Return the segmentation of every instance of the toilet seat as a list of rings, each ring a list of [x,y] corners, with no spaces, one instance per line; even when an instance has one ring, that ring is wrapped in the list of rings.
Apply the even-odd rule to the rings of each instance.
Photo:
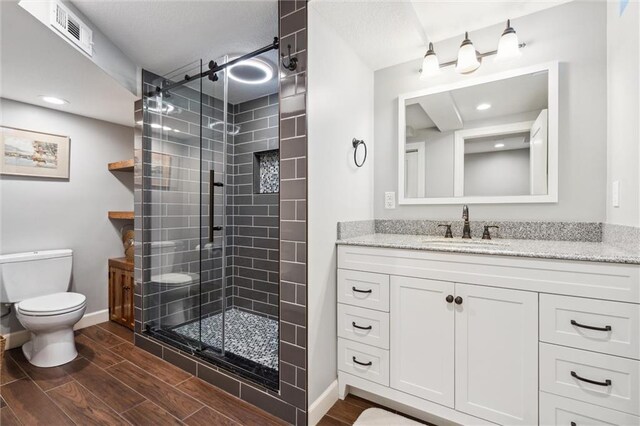
[[[84,308],[86,304],[86,298],[83,294],[68,292],[62,293],[55,293],[43,296],[36,297],[24,300],[16,304],[16,310],[19,314],[27,316],[53,316],[73,312]]]

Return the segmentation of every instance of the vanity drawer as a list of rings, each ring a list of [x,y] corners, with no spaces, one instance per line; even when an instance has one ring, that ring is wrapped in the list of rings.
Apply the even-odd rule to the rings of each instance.
[[[563,296],[540,294],[540,340],[546,342],[636,359],[640,359],[640,305]]]
[[[341,338],[338,338],[338,369],[340,370],[389,387],[389,351]]]
[[[539,349],[540,368],[539,372],[540,382],[540,390],[621,411],[635,415],[640,415],[640,365],[639,361],[554,345],[540,343]],[[584,380],[589,380],[596,383],[590,383]],[[609,380],[609,385],[604,385]]]
[[[378,347],[384,349],[389,349],[389,314],[387,313],[363,308],[342,304],[338,304],[338,336],[344,338]]]
[[[539,416],[539,424],[547,426],[567,426],[571,425],[582,426],[598,426],[605,425],[628,426],[640,426],[640,417],[634,416],[617,411],[559,396],[541,392],[539,396],[540,411]]]
[[[338,269],[338,302],[356,306],[388,312],[389,308],[389,276],[384,274],[380,274],[358,271]]]

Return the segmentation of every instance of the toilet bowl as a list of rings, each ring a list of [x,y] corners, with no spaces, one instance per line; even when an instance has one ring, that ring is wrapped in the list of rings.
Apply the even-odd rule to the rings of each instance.
[[[26,330],[30,332],[31,339],[21,347],[24,355],[31,364],[40,367],[53,367],[72,361],[77,355],[73,330],[74,325],[82,318],[86,309],[86,296],[76,293],[66,292],[70,283],[72,264],[72,251],[67,249],[0,255],[0,295],[2,302],[15,304],[16,317]]]
[[[83,316],[86,309],[86,297],[80,294],[68,292],[70,293],[59,293],[27,299],[15,305],[17,318],[24,328],[31,333],[31,340],[22,346],[22,351],[29,362],[38,367],[51,367],[61,365],[71,361],[77,356],[74,337],[73,327]]]

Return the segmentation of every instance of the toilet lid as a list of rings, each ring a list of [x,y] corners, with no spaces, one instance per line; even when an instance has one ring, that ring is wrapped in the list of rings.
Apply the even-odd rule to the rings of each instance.
[[[171,286],[179,286],[191,283],[196,282],[199,278],[198,274],[180,273],[165,273],[163,274],[155,275],[151,277],[151,282],[159,284],[163,284]]]
[[[21,314],[37,316],[42,315],[58,315],[74,311],[82,307],[86,302],[86,298],[83,294],[68,292],[63,292],[27,299],[20,302],[15,306]]]

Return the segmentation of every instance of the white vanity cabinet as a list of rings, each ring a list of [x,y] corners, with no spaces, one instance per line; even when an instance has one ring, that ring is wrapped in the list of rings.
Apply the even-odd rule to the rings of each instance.
[[[343,398],[349,390],[362,391],[382,397],[382,402],[392,402],[428,413],[434,422],[442,418],[461,424],[547,425],[584,424],[640,425],[640,323],[640,268],[636,265],[595,263],[340,245],[338,249],[338,370],[339,393]],[[577,379],[572,371],[583,379],[612,384],[605,387]]]

